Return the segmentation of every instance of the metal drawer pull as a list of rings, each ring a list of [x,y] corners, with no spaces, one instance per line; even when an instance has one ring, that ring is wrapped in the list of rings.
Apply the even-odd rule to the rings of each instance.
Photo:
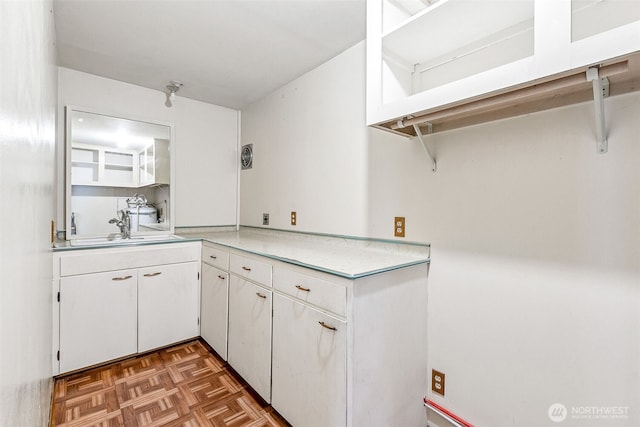
[[[308,288],[303,287],[300,285],[295,285],[295,286],[298,290],[306,292],[310,292],[310,289]]]
[[[218,278],[222,280],[226,279],[224,278],[226,277],[222,275],[218,275]]]
[[[319,321],[319,324],[323,327],[325,328],[333,331],[337,331],[337,328],[334,327],[329,325],[325,324],[325,322],[321,321]]]
[[[257,291],[256,295],[261,298],[264,299],[265,299],[268,297],[266,296],[265,295],[258,292]]]
[[[127,280],[133,277],[130,275],[126,275],[128,276],[124,276],[116,277],[112,278],[113,281],[120,281]]]
[[[241,268],[246,271],[251,271],[251,268],[244,266]]]
[[[144,274],[144,277],[154,277],[159,275],[163,273],[160,272],[156,272],[152,273],[148,273]]]
[[[217,256],[212,255],[208,256],[212,259],[215,259],[213,260],[217,259]]]

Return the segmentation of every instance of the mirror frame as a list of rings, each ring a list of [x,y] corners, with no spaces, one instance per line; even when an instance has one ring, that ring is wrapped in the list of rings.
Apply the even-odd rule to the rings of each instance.
[[[65,183],[64,187],[65,191],[65,240],[81,240],[86,239],[108,237],[114,234],[118,234],[117,229],[114,229],[114,233],[108,233],[82,234],[78,236],[71,236],[71,216],[72,208],[71,204],[72,184],[71,180],[72,162],[72,149],[71,132],[72,122],[71,117],[73,112],[81,112],[99,115],[119,119],[129,120],[168,127],[170,131],[169,150],[169,199],[168,203],[169,223],[169,228],[166,230],[162,230],[142,232],[132,232],[132,236],[150,236],[173,235],[175,230],[175,125],[171,123],[144,118],[111,113],[92,108],[67,105],[65,107],[65,158],[64,156]],[[126,188],[124,187],[113,187],[116,188]]]

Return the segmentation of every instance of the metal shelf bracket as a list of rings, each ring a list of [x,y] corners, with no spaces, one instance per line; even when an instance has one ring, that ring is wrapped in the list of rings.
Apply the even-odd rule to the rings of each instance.
[[[413,123],[413,127],[416,133],[417,138],[418,138],[430,159],[432,163],[432,171],[436,173],[437,167],[435,157],[433,156],[423,135],[418,125]],[[432,123],[425,122],[426,127],[427,125],[428,134],[433,134],[433,127]]]
[[[609,81],[607,77],[600,78],[598,74],[598,68],[589,68],[586,72],[586,80],[592,82],[593,88],[595,115],[596,135],[597,139],[596,143],[598,153],[603,154],[608,151],[608,142],[606,136],[606,132],[604,106],[604,98],[609,96]]]

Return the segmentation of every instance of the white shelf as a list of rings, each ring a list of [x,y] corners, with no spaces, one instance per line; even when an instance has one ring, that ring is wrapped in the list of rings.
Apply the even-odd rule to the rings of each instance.
[[[118,187],[137,187],[137,183],[134,163],[137,162],[137,152],[130,150],[123,150],[87,144],[74,143],[71,152],[72,163],[71,178],[72,185]]]
[[[133,168],[134,158],[134,153],[129,151],[127,152],[122,152],[107,150],[105,150],[105,164],[110,165],[117,165],[128,166],[129,168]]]
[[[435,116],[438,121],[431,122],[435,132],[478,123],[482,120],[511,116],[514,111],[525,113],[586,100],[590,86],[586,85],[557,94],[551,93],[522,105],[518,102],[495,113],[499,103],[492,101],[492,110],[474,109],[473,115],[455,113],[445,120],[443,111],[459,111],[458,107],[511,92],[571,75],[585,73],[589,68],[629,61],[628,73],[617,74],[611,81],[611,94],[638,90],[637,77],[638,55],[640,51],[640,0],[441,0],[432,4],[425,0],[370,0],[367,9],[367,124],[414,135],[412,127],[398,129],[397,124],[410,117]]]
[[[73,166],[84,167],[96,167],[100,164],[98,162],[90,161],[77,160],[73,160],[72,162]]]
[[[409,19],[406,23],[382,35],[383,50],[389,52],[411,64],[421,63],[428,59],[437,58],[459,50],[479,40],[490,40],[507,29],[532,20],[534,12],[534,0],[510,1],[482,0],[470,1],[466,0],[442,0]]]
[[[106,163],[105,165],[105,169],[116,169],[126,171],[133,171],[133,167],[131,165],[117,164],[110,164]]]

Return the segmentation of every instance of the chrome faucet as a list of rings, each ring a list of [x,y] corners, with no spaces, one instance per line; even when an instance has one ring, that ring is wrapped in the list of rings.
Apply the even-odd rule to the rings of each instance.
[[[131,236],[131,222],[130,218],[129,213],[124,210],[118,211],[119,218],[113,218],[108,222],[111,224],[115,224],[120,230],[123,239],[129,239]]]

